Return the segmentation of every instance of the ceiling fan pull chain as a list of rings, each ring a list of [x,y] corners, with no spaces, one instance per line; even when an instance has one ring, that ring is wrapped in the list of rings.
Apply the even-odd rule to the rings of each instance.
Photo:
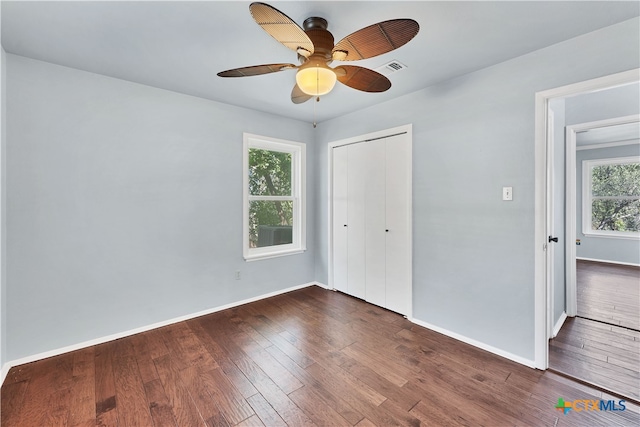
[[[320,101],[320,97],[318,95],[316,98],[316,102],[313,102],[313,113],[314,119],[313,124],[313,128],[315,128],[317,127],[316,116],[316,103]]]

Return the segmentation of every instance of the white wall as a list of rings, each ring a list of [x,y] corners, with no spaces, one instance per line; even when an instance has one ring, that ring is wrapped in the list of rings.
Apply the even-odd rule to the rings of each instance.
[[[635,68],[640,65],[639,19],[633,19],[523,56],[321,124],[318,128],[316,155],[318,166],[319,250],[316,274],[320,281],[327,282],[327,144],[332,141],[413,122],[414,149],[413,240],[414,318],[528,360],[534,360],[534,93],[540,91]],[[502,186],[513,186],[513,202],[502,202],[501,196]]]
[[[304,254],[246,263],[242,256],[242,131],[308,143],[313,139],[312,127],[305,123],[7,54],[7,233],[7,360],[13,360],[181,316],[314,281],[314,233],[308,235],[309,250]],[[314,224],[313,186],[309,185],[308,221]],[[314,163],[309,161],[308,181],[313,183]],[[242,280],[235,280],[235,271],[240,269]]]

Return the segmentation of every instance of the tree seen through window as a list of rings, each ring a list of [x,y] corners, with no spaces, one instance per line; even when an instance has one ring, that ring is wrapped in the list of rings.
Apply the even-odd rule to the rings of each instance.
[[[591,173],[591,226],[593,230],[628,232],[640,232],[640,163],[630,163],[606,164],[592,166]]]
[[[249,239],[251,248],[292,243],[293,210],[292,191],[292,153],[252,148],[249,152],[249,193],[251,197],[249,208]]]

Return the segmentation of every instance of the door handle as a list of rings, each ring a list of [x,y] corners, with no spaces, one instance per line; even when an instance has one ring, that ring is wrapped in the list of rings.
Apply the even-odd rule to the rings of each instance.
[[[548,239],[549,244],[551,242],[555,242],[557,243],[559,239],[557,238],[559,237],[553,237],[549,236]]]

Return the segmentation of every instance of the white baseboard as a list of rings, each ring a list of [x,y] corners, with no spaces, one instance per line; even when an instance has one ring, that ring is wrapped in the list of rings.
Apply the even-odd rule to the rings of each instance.
[[[576,257],[576,260],[589,261],[596,262],[613,264],[629,266],[640,267],[640,264],[636,263],[630,263],[614,261],[609,260],[605,260],[589,258],[580,257]]]
[[[0,385],[2,385],[8,373],[8,372],[12,366],[10,363],[7,363],[3,364],[1,369],[0,370]]]
[[[312,285],[315,285],[328,290],[334,290],[331,288],[327,285],[323,283],[319,282],[313,282]]]
[[[567,318],[567,314],[563,310],[563,312],[553,328],[552,335],[550,338],[555,338],[558,334],[560,330]]]
[[[428,323],[414,318],[408,319],[415,324],[442,334],[481,349],[521,364],[531,368],[536,368],[534,361],[516,355],[473,339]]]
[[[0,386],[4,383],[6,376],[11,368],[17,366],[85,348],[144,332],[191,319],[242,305],[264,299],[311,286],[318,286],[327,289],[327,286],[318,282],[311,282],[304,284],[295,286],[239,301],[190,314],[174,318],[164,321],[110,335],[48,351],[6,362],[2,367],[0,374]]]

